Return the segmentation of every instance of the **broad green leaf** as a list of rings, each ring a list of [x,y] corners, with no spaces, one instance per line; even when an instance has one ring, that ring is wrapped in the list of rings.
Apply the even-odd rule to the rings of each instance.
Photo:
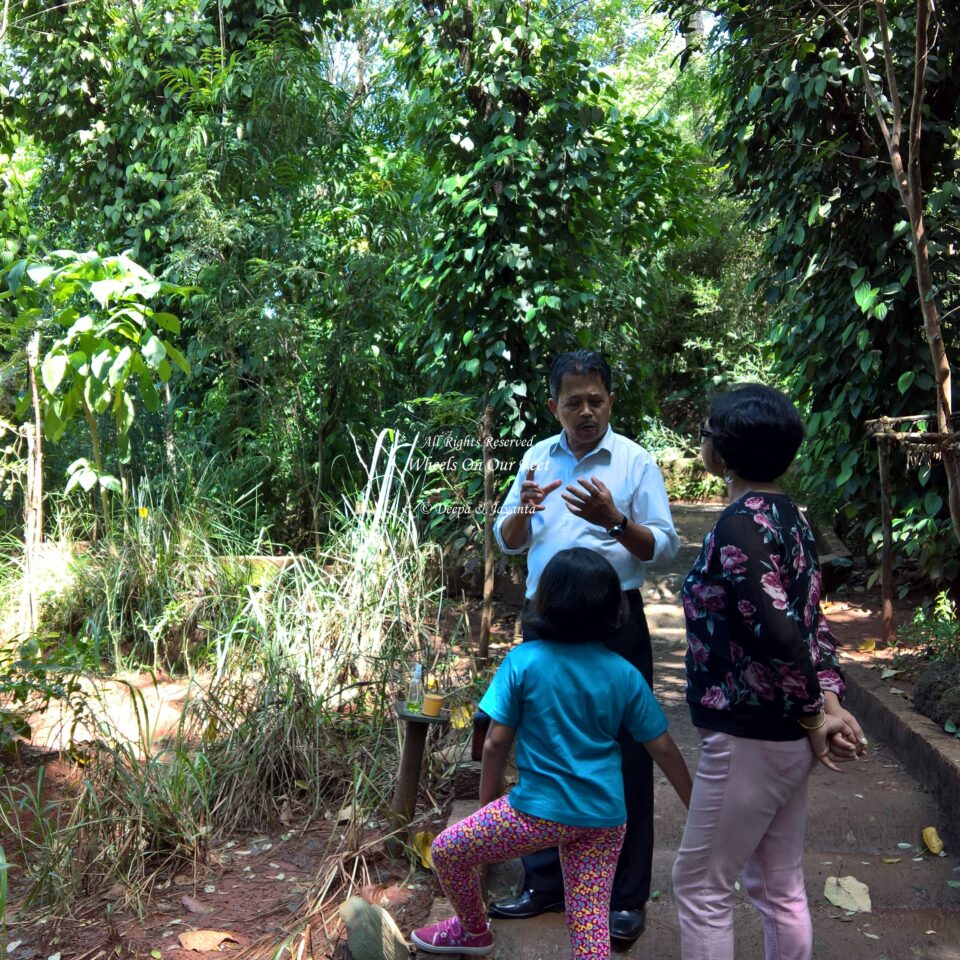
[[[117,494],[122,494],[122,489],[119,480],[111,475],[103,474],[98,477],[99,486]]]
[[[40,286],[54,273],[54,267],[43,264],[39,264],[28,267],[26,271],[27,275],[35,285]]]
[[[98,478],[96,472],[90,468],[85,468],[76,474],[79,485],[85,492],[89,492],[97,483]]]
[[[864,313],[868,312],[873,305],[879,292],[879,289],[871,286],[869,282],[862,282],[856,289],[854,294],[857,304]]]
[[[899,376],[897,385],[900,393],[902,394],[906,393],[916,378],[916,373],[913,371],[908,371]]]
[[[187,360],[179,350],[167,341],[162,341],[168,358],[185,374],[189,376],[191,372],[190,366]]]
[[[180,334],[181,326],[179,319],[173,314],[166,312],[153,312],[152,317],[162,329],[175,334]]]
[[[132,354],[132,350],[130,346],[124,346],[117,354],[110,368],[108,378],[108,384],[112,387],[116,387],[119,382],[125,377]]]
[[[157,412],[160,407],[160,398],[152,381],[149,376],[145,374],[141,374],[138,378],[141,395],[144,405],[149,412]]]
[[[68,364],[68,356],[61,353],[47,354],[41,364],[41,379],[46,390],[51,394],[55,393],[64,377]]]
[[[149,334],[141,344],[141,353],[148,366],[155,370],[158,369],[160,363],[166,356],[167,352],[163,342],[153,334]]]
[[[112,298],[121,294],[126,290],[127,284],[123,281],[116,279],[106,279],[93,282],[90,286],[90,292],[102,307],[106,307],[109,302]]]
[[[93,376],[99,380],[105,380],[114,359],[114,352],[109,346],[103,349],[94,356],[91,362],[91,372]]]

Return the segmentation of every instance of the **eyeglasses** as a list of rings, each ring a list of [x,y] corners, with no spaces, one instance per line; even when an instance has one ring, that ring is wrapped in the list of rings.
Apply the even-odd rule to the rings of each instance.
[[[701,424],[699,428],[699,438],[701,443],[707,438],[712,438],[715,434],[711,431],[706,428],[705,424]]]

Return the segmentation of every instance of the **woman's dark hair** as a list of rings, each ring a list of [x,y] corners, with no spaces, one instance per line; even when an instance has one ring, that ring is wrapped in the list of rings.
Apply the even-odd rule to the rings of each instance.
[[[607,392],[611,392],[612,381],[610,368],[603,356],[597,352],[586,350],[578,350],[560,354],[553,362],[550,375],[550,397],[555,400],[559,398],[562,385],[563,377],[568,374],[578,376],[596,376],[600,378]]]
[[[598,553],[582,547],[561,550],[546,565],[541,575],[533,602],[524,617],[525,634],[533,638],[570,643],[604,640],[619,630],[626,618],[620,580],[613,566]]]
[[[770,482],[783,474],[793,461],[805,434],[805,428],[798,410],[782,392],[761,384],[751,383],[717,395],[711,405],[709,415],[709,436],[715,450],[727,465],[742,478],[749,481]]]

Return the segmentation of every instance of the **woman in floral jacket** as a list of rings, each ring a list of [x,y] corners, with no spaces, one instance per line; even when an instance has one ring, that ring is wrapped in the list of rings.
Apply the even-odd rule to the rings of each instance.
[[[812,929],[801,869],[807,782],[816,760],[837,771],[836,760],[856,759],[867,743],[857,722],[841,705],[844,689],[834,642],[820,607],[821,579],[813,532],[794,502],[775,482],[793,460],[805,432],[798,411],[782,393],[755,383],[717,396],[700,434],[705,468],[726,480],[731,502],[707,537],[682,590],[687,632],[687,702],[703,741],[690,810],[674,873],[684,960],[731,960],[733,956],[733,890],[741,870],[747,892],[763,918],[767,958],[809,960],[812,954]]]

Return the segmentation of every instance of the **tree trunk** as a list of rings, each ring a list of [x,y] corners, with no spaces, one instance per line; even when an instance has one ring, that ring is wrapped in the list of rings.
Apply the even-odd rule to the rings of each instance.
[[[920,160],[920,148],[928,59],[928,38],[932,0],[916,0],[915,64],[907,141],[907,164],[902,151],[903,116],[890,41],[885,0],[874,0],[883,46],[887,86],[887,102],[892,109],[892,120],[888,123],[880,91],[870,76],[870,69],[860,42],[861,36],[854,37],[839,13],[826,5],[823,0],[813,0],[814,5],[837,23],[859,61],[864,77],[864,85],[890,158],[893,174],[911,229],[917,284],[924,330],[928,343],[936,388],[938,431],[943,434],[952,432],[952,373],[943,340],[939,311],[936,303],[924,217],[924,196]],[[954,448],[948,448],[941,454],[948,482],[948,503],[956,539],[960,542],[960,456]]]
[[[98,426],[96,420],[85,399],[81,399],[82,409],[90,432],[93,458],[97,473],[103,515],[104,531],[109,533],[110,525],[110,503],[109,492],[100,482],[100,478],[104,471]]]
[[[477,657],[479,662],[486,662],[489,658],[489,644],[492,622],[492,607],[495,578],[495,556],[493,531],[494,471],[492,448],[492,433],[493,409],[490,404],[486,404],[483,413],[481,434],[484,474],[484,578],[482,609]]]
[[[164,385],[165,397],[163,424],[163,433],[165,457],[173,479],[178,479],[178,473],[173,426],[173,401],[169,383]]]
[[[43,438],[41,409],[36,371],[39,361],[39,332],[35,332],[27,347],[28,374],[33,410],[33,421],[25,424],[27,451],[27,466],[24,511],[24,563],[20,621],[20,634],[25,637],[33,636],[37,632],[39,615],[36,593],[37,559],[42,544],[43,528]]]

